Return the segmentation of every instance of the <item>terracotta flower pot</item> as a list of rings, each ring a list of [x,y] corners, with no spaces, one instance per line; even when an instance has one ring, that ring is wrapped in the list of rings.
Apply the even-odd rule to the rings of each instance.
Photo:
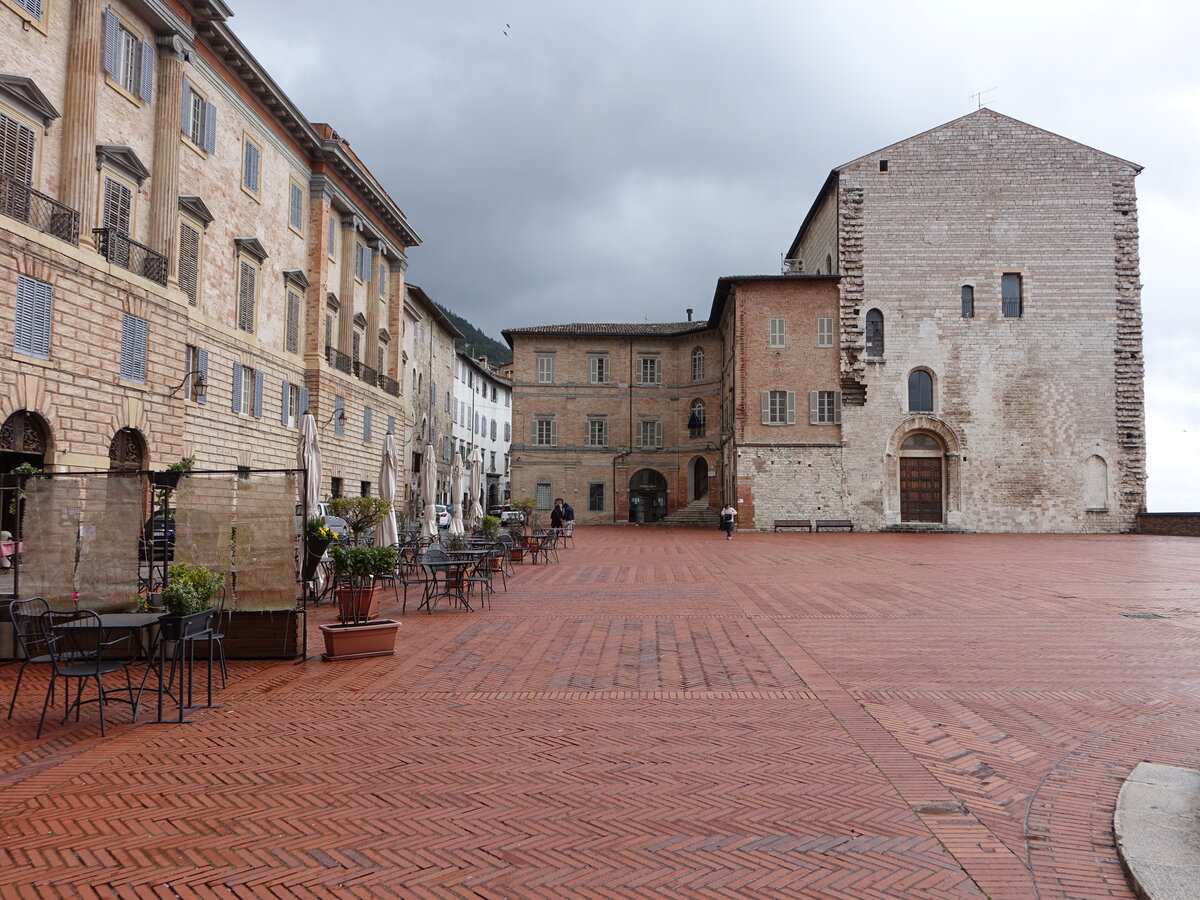
[[[365,588],[335,588],[335,598],[338,604],[339,612],[339,617],[343,623],[365,622],[370,619],[376,619],[379,615],[379,608],[378,601],[380,589],[379,585]]]
[[[401,623],[393,620],[381,620],[367,624],[324,624],[320,626],[325,644],[325,652],[321,657],[327,661],[333,661],[395,655],[394,645],[397,631]]]

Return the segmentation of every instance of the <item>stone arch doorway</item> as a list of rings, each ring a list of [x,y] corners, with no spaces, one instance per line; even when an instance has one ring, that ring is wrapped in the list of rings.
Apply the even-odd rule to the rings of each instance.
[[[145,469],[148,456],[146,443],[140,432],[136,429],[126,427],[117,431],[110,443],[109,452],[109,471],[119,473],[140,471]]]
[[[709,467],[707,460],[702,456],[697,456],[690,463],[688,469],[688,481],[689,485],[688,498],[691,501],[704,499],[708,495]]]
[[[28,410],[18,410],[6,419],[0,429],[0,473],[8,473],[25,463],[38,469],[45,469],[50,449],[50,430],[45,421],[37,414]],[[6,489],[0,496],[4,499],[0,504],[0,529],[15,534],[21,533],[17,523],[17,505],[8,502],[13,493]],[[18,482],[6,482],[4,486],[15,488]]]
[[[932,433],[922,431],[909,434],[901,443],[899,451],[899,487],[901,522],[930,523],[943,523],[945,519],[945,448],[940,439]]]
[[[667,482],[665,477],[655,470],[646,468],[636,471],[629,481],[629,522],[655,522],[665,517],[667,510]]]

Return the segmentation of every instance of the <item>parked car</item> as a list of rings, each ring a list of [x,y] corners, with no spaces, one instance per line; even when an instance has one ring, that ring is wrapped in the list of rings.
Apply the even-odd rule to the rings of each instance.
[[[451,516],[449,507],[444,505],[436,505],[436,511],[437,523],[439,528],[448,528],[451,520]]]
[[[313,515],[321,518],[325,525],[333,531],[335,544],[345,541],[349,535],[348,529],[344,520],[339,517],[330,515],[328,511],[328,502],[319,502]],[[301,522],[302,510],[301,504],[296,504],[296,522],[297,534],[299,534],[303,523]]]
[[[512,524],[524,524],[524,514],[518,509],[507,509],[500,514],[501,526],[506,526]]]
[[[489,506],[487,510],[487,515],[498,517],[502,517],[503,513],[515,509],[510,505],[506,504]]]

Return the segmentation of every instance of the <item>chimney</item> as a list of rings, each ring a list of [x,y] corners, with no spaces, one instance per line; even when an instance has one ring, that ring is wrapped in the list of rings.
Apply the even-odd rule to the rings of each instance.
[[[686,311],[687,315],[687,320],[691,323],[693,316],[693,309],[689,307]]]

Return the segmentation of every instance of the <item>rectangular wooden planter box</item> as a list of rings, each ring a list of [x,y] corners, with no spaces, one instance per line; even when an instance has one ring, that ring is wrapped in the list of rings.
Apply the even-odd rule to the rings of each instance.
[[[371,623],[358,625],[324,624],[320,626],[325,640],[326,651],[321,658],[328,661],[348,660],[393,655],[396,633],[401,623],[393,620],[381,620]]]

